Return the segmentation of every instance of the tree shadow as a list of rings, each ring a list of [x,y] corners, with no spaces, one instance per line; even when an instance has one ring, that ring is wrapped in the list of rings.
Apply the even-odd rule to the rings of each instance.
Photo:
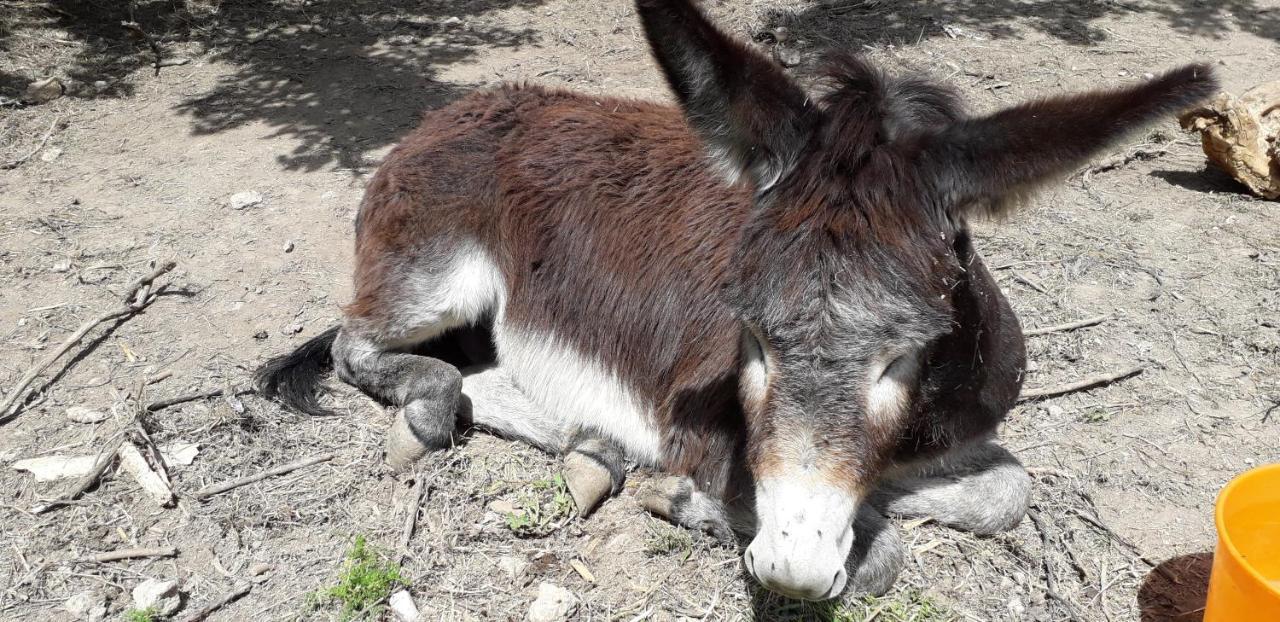
[[[285,137],[298,142],[292,153],[276,158],[284,168],[312,171],[333,164],[343,168],[360,168],[362,153],[391,143],[414,124],[421,111],[448,102],[467,86],[439,80],[440,69],[473,59],[482,48],[526,46],[536,40],[535,30],[485,25],[482,15],[500,9],[538,4],[542,0],[437,0],[426,4],[412,0],[313,1],[295,11],[263,10],[255,3],[223,8],[227,22],[214,42],[214,60],[233,64],[237,69],[221,78],[211,91],[183,102],[177,110],[194,118],[196,135],[211,134],[261,121],[274,129],[266,138]]]
[[[530,45],[537,40],[536,30],[495,25],[491,13],[514,7],[539,5],[545,0],[225,0],[215,15],[196,16],[174,0],[52,0],[45,6],[30,6],[0,18],[0,54],[14,47],[19,32],[27,29],[48,40],[39,29],[65,31],[70,43],[84,45],[71,62],[57,69],[70,79],[67,97],[95,98],[131,95],[134,87],[126,77],[156,61],[147,37],[157,43],[168,61],[195,52],[199,60],[232,66],[212,88],[181,102],[175,109],[193,120],[193,134],[208,135],[260,122],[273,130],[266,138],[291,138],[298,144],[291,153],[276,157],[283,168],[312,171],[328,166],[359,169],[363,153],[391,143],[416,122],[419,111],[446,103],[468,86],[440,80],[439,73],[449,66],[471,61],[484,49]],[[28,81],[38,77],[0,73],[0,95],[17,96]],[[137,23],[145,37],[120,25],[126,21]]]
[[[787,26],[795,35],[818,41],[818,48],[833,45],[848,47],[885,41],[906,44],[942,36],[996,39],[1018,38],[1020,29],[1039,31],[1071,45],[1094,46],[1108,39],[1106,20],[1125,15],[1149,16],[1159,20],[1175,32],[1218,38],[1225,37],[1237,29],[1274,41],[1280,41],[1280,7],[1259,6],[1258,0],[1088,0],[1065,2],[1058,0],[981,0],[973,2],[946,2],[935,0],[822,0],[798,11],[775,11],[766,17],[766,27]]]
[[[1199,622],[1203,617],[1213,556],[1213,553],[1197,553],[1173,558],[1166,560],[1149,573],[1140,588],[1137,597],[1141,622]]]

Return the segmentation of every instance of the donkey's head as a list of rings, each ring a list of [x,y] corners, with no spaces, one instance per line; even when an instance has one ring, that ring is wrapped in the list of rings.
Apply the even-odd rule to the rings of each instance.
[[[1127,89],[1045,99],[976,118],[965,116],[948,90],[917,79],[891,79],[854,57],[835,57],[828,66],[829,90],[814,101],[772,62],[717,30],[688,0],[639,0],[638,9],[655,56],[713,162],[731,180],[751,184],[757,205],[743,230],[725,299],[742,323],[740,389],[748,423],[748,465],[754,478],[758,531],[745,556],[747,570],[769,588],[800,598],[823,599],[843,591],[855,512],[910,430],[917,430],[951,383],[929,381],[950,363],[940,357],[965,358],[963,369],[972,369],[976,351],[957,352],[955,332],[968,330],[957,304],[971,259],[964,222],[972,213],[1001,211],[1039,184],[1071,171],[1130,131],[1209,95],[1216,86],[1206,66],[1188,66]],[[1005,395],[1016,396],[1017,379],[1010,379]],[[999,415],[1010,406],[1004,397]]]

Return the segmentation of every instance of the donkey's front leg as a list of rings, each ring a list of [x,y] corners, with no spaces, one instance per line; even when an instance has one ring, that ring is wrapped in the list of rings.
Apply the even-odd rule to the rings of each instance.
[[[887,514],[900,517],[930,517],[947,526],[980,534],[990,534],[1010,530],[1022,521],[1030,504],[1030,477],[1017,458],[994,442],[984,441],[951,451],[938,457],[898,467],[883,480],[871,496],[870,502]]]
[[[895,526],[870,504],[864,503],[859,508],[854,521],[855,539],[846,564],[848,580],[845,591],[858,595],[882,595],[891,588],[905,563],[906,551]]]
[[[692,478],[685,476],[667,475],[645,484],[636,494],[637,502],[649,512],[684,527],[704,531],[724,543],[735,543],[734,531],[731,525],[728,511],[723,501],[697,488]]]

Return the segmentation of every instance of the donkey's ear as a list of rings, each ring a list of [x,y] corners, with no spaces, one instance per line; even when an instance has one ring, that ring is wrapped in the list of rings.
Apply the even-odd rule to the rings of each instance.
[[[1109,91],[1097,91],[1033,101],[983,117],[958,122],[924,138],[921,164],[934,181],[940,199],[951,211],[980,210],[997,211],[1044,182],[1069,174],[1131,132],[1207,98],[1217,90],[1217,82],[1209,65],[1187,65],[1135,86]]]
[[[688,0],[637,0],[637,10],[657,61],[680,102],[691,125],[732,181],[745,174],[762,190],[772,186],[792,169],[809,138],[817,115],[802,89],[783,74],[780,67],[762,55],[721,32]]]

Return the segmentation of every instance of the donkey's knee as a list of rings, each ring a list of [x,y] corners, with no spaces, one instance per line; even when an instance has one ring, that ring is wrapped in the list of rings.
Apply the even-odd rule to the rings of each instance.
[[[389,350],[344,328],[335,340],[332,351],[336,370],[341,379],[380,400],[402,407],[389,434],[386,459],[395,469],[403,469],[422,456],[429,449],[445,448],[451,445],[462,388],[462,376],[454,366],[434,358]]]
[[[902,469],[899,476],[886,478],[871,496],[871,503],[889,515],[904,517],[932,517],[940,523],[954,528],[982,534],[991,534],[1011,529],[1021,522],[1027,511],[1030,501],[1030,477],[1019,461],[1005,449],[991,442],[984,442]]]

